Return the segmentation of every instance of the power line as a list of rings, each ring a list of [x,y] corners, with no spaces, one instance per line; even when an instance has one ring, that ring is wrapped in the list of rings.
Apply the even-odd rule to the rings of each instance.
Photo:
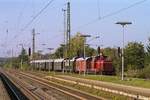
[[[146,1],[148,0],[142,0],[140,1],[139,1],[135,3],[123,8],[116,11],[108,14],[104,16],[101,16],[101,18],[97,18],[93,20],[92,21],[85,24],[77,28],[82,28],[83,27],[94,23],[99,21],[100,20],[107,18],[120,13],[130,8],[135,7],[135,6],[145,2]],[[27,27],[22,28],[25,30],[28,26],[29,28],[29,24],[30,26],[36,18],[50,5],[54,0],[52,0],[48,2],[43,8],[44,9],[41,9],[39,13],[36,14],[36,16],[34,16],[32,20],[25,26]],[[16,39],[18,35],[22,35],[20,34],[17,35],[16,36],[15,34],[14,39],[11,40],[11,41],[15,39],[15,37]]]
[[[31,22],[28,22],[24,28],[22,28],[20,32],[22,32],[31,25],[36,18],[49,6],[54,0],[50,0],[38,13],[32,18],[33,19],[29,21]],[[13,38],[14,39],[10,39],[12,40],[16,39],[20,34],[16,34]]]
[[[146,1],[148,0],[142,0],[140,1],[139,1],[133,4],[129,5],[129,6],[116,11],[106,15],[102,17],[102,19],[115,15],[121,13],[121,12],[129,9],[130,8],[132,8],[140,4],[145,2]]]
[[[87,23],[76,28],[74,29],[79,29],[83,27],[87,26],[94,23],[104,19],[115,15],[120,13],[124,11],[134,7],[147,1],[148,0],[143,0],[139,1],[135,3],[123,8],[116,11],[108,14],[101,17],[99,17]]]
[[[97,0],[97,3],[98,15],[99,20],[101,17],[100,6],[100,2],[101,1]]]
[[[27,4],[25,2],[23,6],[21,9],[17,19],[18,19],[17,22],[16,28],[20,28],[21,23],[24,12],[24,11],[26,8]],[[19,31],[18,30],[18,32],[19,32]]]
[[[54,0],[50,0],[38,13],[30,20],[32,21],[28,21],[30,22],[26,24],[26,26],[21,30],[24,31],[27,27],[28,29],[29,25],[31,25],[34,20],[47,8]]]

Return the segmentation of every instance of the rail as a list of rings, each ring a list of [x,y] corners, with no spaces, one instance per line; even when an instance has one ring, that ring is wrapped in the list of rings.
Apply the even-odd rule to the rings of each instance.
[[[48,87],[54,88],[55,89],[66,94],[71,96],[72,97],[77,98],[79,100],[106,100],[103,98],[99,97],[86,93],[82,91],[77,90],[72,88],[61,85],[47,80],[45,79],[40,78],[33,75],[20,72],[21,73],[17,73],[20,75],[28,78],[31,80],[33,80],[42,84]]]
[[[29,100],[21,91],[18,87],[17,87],[9,80],[7,76],[6,76],[2,73],[0,73],[0,76],[3,83],[11,99],[12,100]]]

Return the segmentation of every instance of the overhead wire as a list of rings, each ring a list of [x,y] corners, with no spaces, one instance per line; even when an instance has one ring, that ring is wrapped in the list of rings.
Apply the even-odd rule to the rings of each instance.
[[[79,29],[85,27],[89,25],[94,24],[94,23],[104,19],[118,14],[124,11],[134,7],[147,1],[148,0],[142,0],[140,1],[139,1],[126,7],[122,8],[118,10],[108,14],[97,18],[89,22],[74,29],[73,30]]]
[[[25,26],[25,27],[22,28],[20,32],[26,31],[24,30],[29,27],[33,22],[33,21],[39,17],[46,8],[48,8],[48,6],[55,0],[49,0],[47,4],[33,17]],[[10,39],[12,40],[16,39],[20,34],[16,34],[13,38],[14,39]]]
[[[48,8],[48,6],[55,0],[49,0],[49,2],[36,14],[26,25],[21,31],[24,31],[27,27],[28,29],[29,25],[31,25],[34,20],[47,8]],[[15,35],[13,39],[10,40],[14,40],[19,34],[16,34],[18,35]],[[22,13],[20,13],[19,18],[22,16]],[[18,19],[18,26],[20,22]]]
[[[99,20],[101,17],[100,6],[100,2],[101,1],[97,0],[97,4],[98,16]]]
[[[79,27],[78,28],[78,29],[83,27],[94,23],[98,21],[112,16],[120,13],[124,11],[129,9],[130,8],[135,7],[135,6],[145,2],[146,1],[148,0],[142,0],[132,4],[128,6],[123,8],[116,11],[103,16],[101,16],[100,9],[100,4],[99,0],[97,1],[98,5],[97,4],[98,12],[98,18],[95,19]],[[54,0],[51,0],[44,8],[40,10],[40,12],[35,15],[37,16],[34,16],[32,20],[26,25],[27,26],[23,28],[25,29],[31,24],[32,24],[33,21],[47,8]]]
[[[18,19],[17,22],[16,28],[20,28],[20,26],[24,12],[24,11],[26,8],[27,4],[24,3],[23,7],[21,9],[17,19]],[[19,32],[19,31],[18,30],[18,32]]]
[[[94,23],[106,18],[113,16],[122,12],[129,9],[130,8],[134,7],[138,5],[147,1],[148,0],[142,0],[128,6],[123,8],[116,11],[103,16],[101,16],[100,9],[100,5],[99,0],[98,1],[98,6],[97,4],[98,8],[98,18],[95,19],[87,23],[76,28],[74,29],[79,29]],[[31,25],[37,17],[39,17],[42,13],[54,0],[50,0],[36,15],[24,26],[26,27],[22,27],[24,28],[20,31],[23,31]],[[15,39],[19,34],[17,35],[15,35],[14,38]]]
[[[50,4],[54,1],[56,0],[50,0],[38,13],[28,22],[22,30],[23,32],[27,27],[28,29],[29,25],[31,25],[34,20],[47,8],[48,8]]]

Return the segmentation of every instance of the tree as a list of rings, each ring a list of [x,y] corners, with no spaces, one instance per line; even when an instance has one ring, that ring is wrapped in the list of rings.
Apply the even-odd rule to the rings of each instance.
[[[148,43],[146,47],[146,51],[147,50],[145,54],[145,66],[146,66],[150,65],[150,36],[148,39]]]
[[[96,55],[97,53],[95,49],[90,47],[91,46],[86,46],[85,50],[86,48],[86,50],[85,54],[87,54],[85,55],[90,57]]]
[[[144,45],[142,43],[134,42],[129,42],[125,48],[125,66],[129,67],[128,68],[128,69],[135,70],[139,69],[144,68],[144,55],[145,57]]]
[[[71,37],[70,44],[70,51],[68,52],[68,56],[73,57],[79,55],[77,56],[82,56],[83,54],[84,38],[82,36],[81,38],[81,33],[77,33],[72,39]]]
[[[21,68],[20,65],[21,67],[21,63],[22,61],[22,69],[25,69],[29,67],[29,58],[25,49],[23,48],[20,55],[17,57],[15,57],[7,58],[7,60],[4,66],[4,67],[13,68]]]
[[[63,51],[64,49],[62,45],[61,47],[57,48],[56,52],[55,50],[54,58],[63,58]]]
[[[20,61],[22,58],[23,62],[28,62],[29,58],[28,60],[28,56],[26,50],[23,48],[20,55],[19,56]]]
[[[21,53],[22,54],[20,54],[18,58],[19,58],[20,64],[22,61],[22,65],[23,69],[27,69],[25,68],[29,67],[29,58],[25,49],[23,47]]]
[[[12,58],[7,58],[5,63],[4,66],[6,68],[19,68],[19,61],[18,57],[12,57],[14,58],[10,57]]]
[[[148,41],[147,48],[146,46],[148,56],[150,56],[150,38],[149,36]]]
[[[138,75],[139,78],[143,78],[150,79],[150,65],[148,66],[147,66],[141,71],[140,72]]]
[[[103,53],[104,55],[110,57],[108,58],[112,59],[113,65],[115,69],[117,75],[118,74],[121,72],[121,60],[117,53],[119,53],[116,51],[119,51],[115,48],[112,48],[108,47],[103,49]]]
[[[78,56],[80,57],[83,56],[84,44],[84,39],[85,38],[81,37],[81,33],[77,33],[74,37],[71,38],[70,43],[70,50],[69,48],[69,44],[67,44],[67,46],[62,46],[57,49],[55,53],[55,57],[58,58],[62,57],[61,58],[64,56],[65,58],[69,57],[70,58]],[[86,46],[85,50],[86,48],[86,56],[91,56],[95,54],[96,54],[96,50],[90,47],[91,46]],[[65,56],[64,54],[66,47],[67,47],[68,51],[67,49],[67,53],[65,53]]]

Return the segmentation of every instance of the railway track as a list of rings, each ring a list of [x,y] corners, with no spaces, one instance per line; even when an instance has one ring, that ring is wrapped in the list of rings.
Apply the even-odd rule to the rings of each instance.
[[[21,75],[35,81],[36,82],[37,82],[46,86],[57,90],[64,93],[65,94],[66,94],[71,97],[76,98],[78,100],[104,100],[104,98],[97,97],[87,93],[83,92],[80,91],[75,89],[64,86],[50,81],[37,77],[33,75],[22,73],[18,73]]]
[[[117,84],[112,86],[110,85],[112,84],[106,84],[105,82],[103,83],[98,83],[100,82],[90,80],[77,78],[73,77],[61,76],[50,76],[46,78],[44,77],[47,76],[41,73],[28,72],[24,72],[16,71],[18,72],[14,72],[17,73],[16,76],[20,76],[25,79],[26,78],[33,81],[33,83],[37,83],[42,84],[42,85],[47,87],[52,88],[58,91],[68,95],[68,97],[70,97],[74,98],[78,100],[80,99],[81,100],[94,100],[105,99],[103,98],[99,98],[96,96],[94,96],[84,92],[82,94],[82,92],[75,89],[64,86],[61,85],[56,82],[53,82],[56,80],[64,82],[63,81],[67,82],[71,83],[70,82],[74,84],[78,84],[83,86],[92,87],[96,89],[100,89],[101,90],[106,91],[106,90],[111,93],[112,92],[117,93],[115,94],[120,93],[123,95],[129,96],[129,97],[133,98],[137,98],[146,100],[150,100],[146,97],[138,96],[138,97],[136,96],[140,94],[139,93],[136,95],[131,94],[136,92],[133,92],[138,90],[136,90],[136,86],[132,91],[130,90],[132,89],[128,88],[127,87],[122,85],[121,84],[121,88],[119,84],[117,88]],[[127,91],[126,94],[124,92],[120,92],[120,91],[121,90],[123,90],[124,87],[126,87]],[[149,92],[143,91],[145,92],[139,91],[137,92],[139,92],[143,94],[147,93]],[[118,89],[118,88],[120,89],[120,90],[119,90],[115,90],[116,88]],[[149,95],[147,94],[145,95],[149,97]],[[48,79],[49,78],[51,79]]]
[[[108,92],[117,94],[127,96],[132,98],[136,98],[145,100],[149,100],[150,98],[150,89],[135,87],[123,85],[110,83],[106,82],[97,81],[85,79],[82,79],[69,76],[62,75],[59,75],[55,76],[47,76],[46,78],[50,80],[55,80],[62,81],[73,84],[77,84],[88,87],[98,89],[104,91],[108,91]],[[39,76],[44,78],[47,75],[45,74],[46,75],[39,73],[40,74],[36,73],[32,72],[34,73],[32,74],[38,75],[36,76],[40,75]],[[31,73],[33,73],[31,72],[29,72]]]
[[[10,100],[9,94],[7,92],[6,88],[5,88],[3,83],[1,79],[1,76],[0,78],[0,100]]]
[[[2,73],[0,73],[0,76],[5,88],[6,88],[6,89],[11,100],[29,100],[19,89],[19,88],[14,85],[9,79],[9,78]]]
[[[45,79],[37,77],[33,75],[20,72],[13,71],[13,72],[10,73],[15,73],[16,74],[12,77],[17,77],[21,79],[22,82],[25,81],[29,83],[33,86],[34,86],[36,87],[31,90],[34,91],[34,94],[38,94],[40,96],[41,94],[45,94],[46,92],[47,96],[42,96],[45,97],[49,96],[50,98],[54,98],[57,100],[104,100],[104,98],[99,98],[101,97],[94,96],[90,94],[80,91],[79,90],[68,87],[52,82],[49,81]],[[58,94],[57,97],[59,96],[62,96],[62,98],[55,98],[56,96],[54,96],[54,94]],[[10,72],[7,72],[8,75]],[[41,90],[42,92],[39,91]],[[42,99],[41,97],[40,99]]]

